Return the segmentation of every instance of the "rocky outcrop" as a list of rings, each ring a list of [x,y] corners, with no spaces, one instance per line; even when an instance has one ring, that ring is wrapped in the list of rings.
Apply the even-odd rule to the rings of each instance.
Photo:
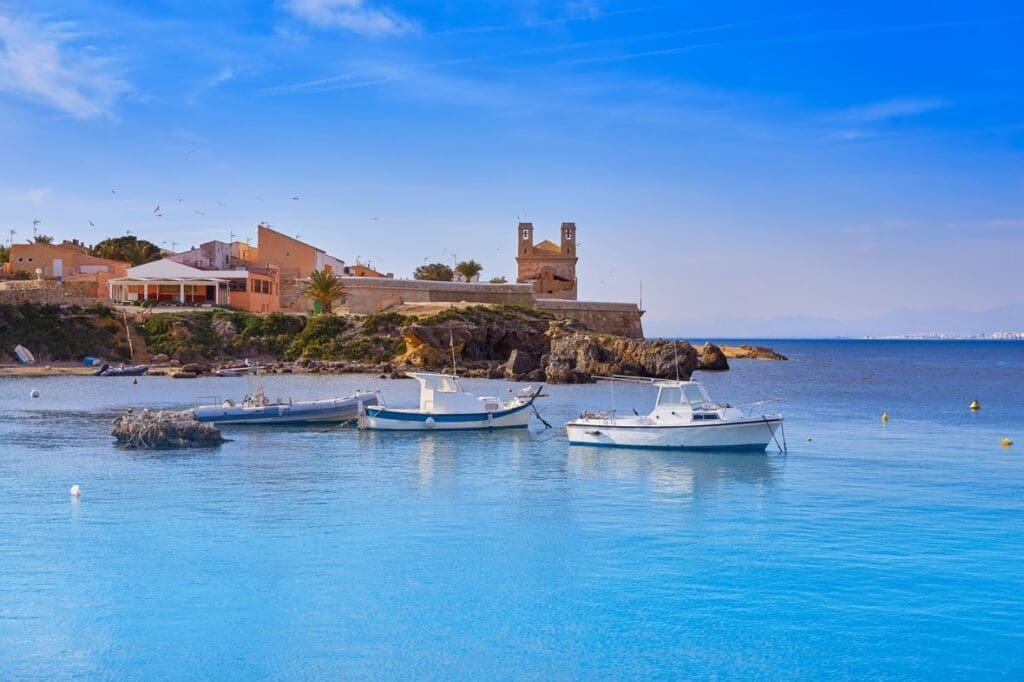
[[[576,330],[566,333],[564,329],[553,325],[545,371],[546,378],[549,383],[588,383],[594,381],[595,376],[625,375],[647,377],[689,379],[698,364],[697,352],[687,341],[653,340],[641,340]]]
[[[698,369],[706,371],[724,371],[729,369],[728,361],[724,352],[716,345],[710,342],[706,342],[701,348]]]
[[[721,349],[727,358],[784,361],[788,360],[788,357],[776,352],[770,348],[746,345],[738,346],[722,346]]]
[[[538,380],[543,380],[543,374],[540,364],[540,358],[535,355],[514,348],[506,363],[498,368],[502,376],[509,380],[533,381]]]

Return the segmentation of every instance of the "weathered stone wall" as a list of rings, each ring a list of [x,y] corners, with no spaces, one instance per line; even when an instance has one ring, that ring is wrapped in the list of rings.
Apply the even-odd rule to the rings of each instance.
[[[364,277],[343,277],[342,281],[345,287],[347,298],[345,306],[349,312],[360,314],[376,313],[392,306],[404,303],[458,302],[489,304],[510,304],[528,306],[535,305],[531,285],[463,283]]]
[[[76,304],[85,306],[99,303],[110,304],[109,300],[101,299],[89,294],[95,292],[96,286],[95,282],[64,283],[62,286],[51,280],[6,281],[0,285],[0,303],[17,304],[27,302],[46,304]]]
[[[557,317],[565,317],[578,319],[592,329],[601,333],[625,336],[631,338],[644,338],[642,323],[642,312],[636,304],[628,303],[569,301],[546,299],[538,299],[535,304],[538,309],[546,311]]]

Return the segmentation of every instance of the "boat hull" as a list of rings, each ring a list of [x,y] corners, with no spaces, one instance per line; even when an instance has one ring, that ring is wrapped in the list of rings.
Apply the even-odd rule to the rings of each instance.
[[[612,420],[576,420],[567,424],[567,433],[570,444],[605,447],[692,450],[763,451],[774,438],[783,421],[781,417],[776,416],[706,424],[654,425],[615,425]]]
[[[369,405],[375,405],[377,401],[375,396],[368,395],[349,398],[248,407],[240,406],[203,406],[195,408],[194,412],[197,421],[226,425],[291,425],[341,423],[357,419],[362,409]]]
[[[368,407],[360,423],[361,428],[372,430],[415,431],[469,430],[515,428],[524,428],[528,426],[530,402],[509,409],[477,413],[430,414],[412,410],[391,409],[380,407]]]

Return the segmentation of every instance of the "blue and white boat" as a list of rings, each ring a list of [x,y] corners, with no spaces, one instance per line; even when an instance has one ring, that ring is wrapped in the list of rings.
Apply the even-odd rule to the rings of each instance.
[[[518,392],[511,400],[502,401],[495,397],[477,396],[464,390],[458,375],[434,373],[406,373],[420,383],[420,400],[418,408],[393,408],[382,405],[366,406],[360,421],[360,428],[372,430],[454,430],[520,428],[528,426],[531,407],[542,389],[529,387]]]

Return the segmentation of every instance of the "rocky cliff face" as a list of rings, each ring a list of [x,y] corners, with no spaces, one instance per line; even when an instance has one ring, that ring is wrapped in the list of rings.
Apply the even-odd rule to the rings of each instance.
[[[599,334],[554,322],[549,331],[550,351],[545,358],[545,375],[548,383],[588,383],[594,381],[593,376],[625,375],[647,377],[689,379],[698,364],[697,351],[686,341],[644,340]]]

